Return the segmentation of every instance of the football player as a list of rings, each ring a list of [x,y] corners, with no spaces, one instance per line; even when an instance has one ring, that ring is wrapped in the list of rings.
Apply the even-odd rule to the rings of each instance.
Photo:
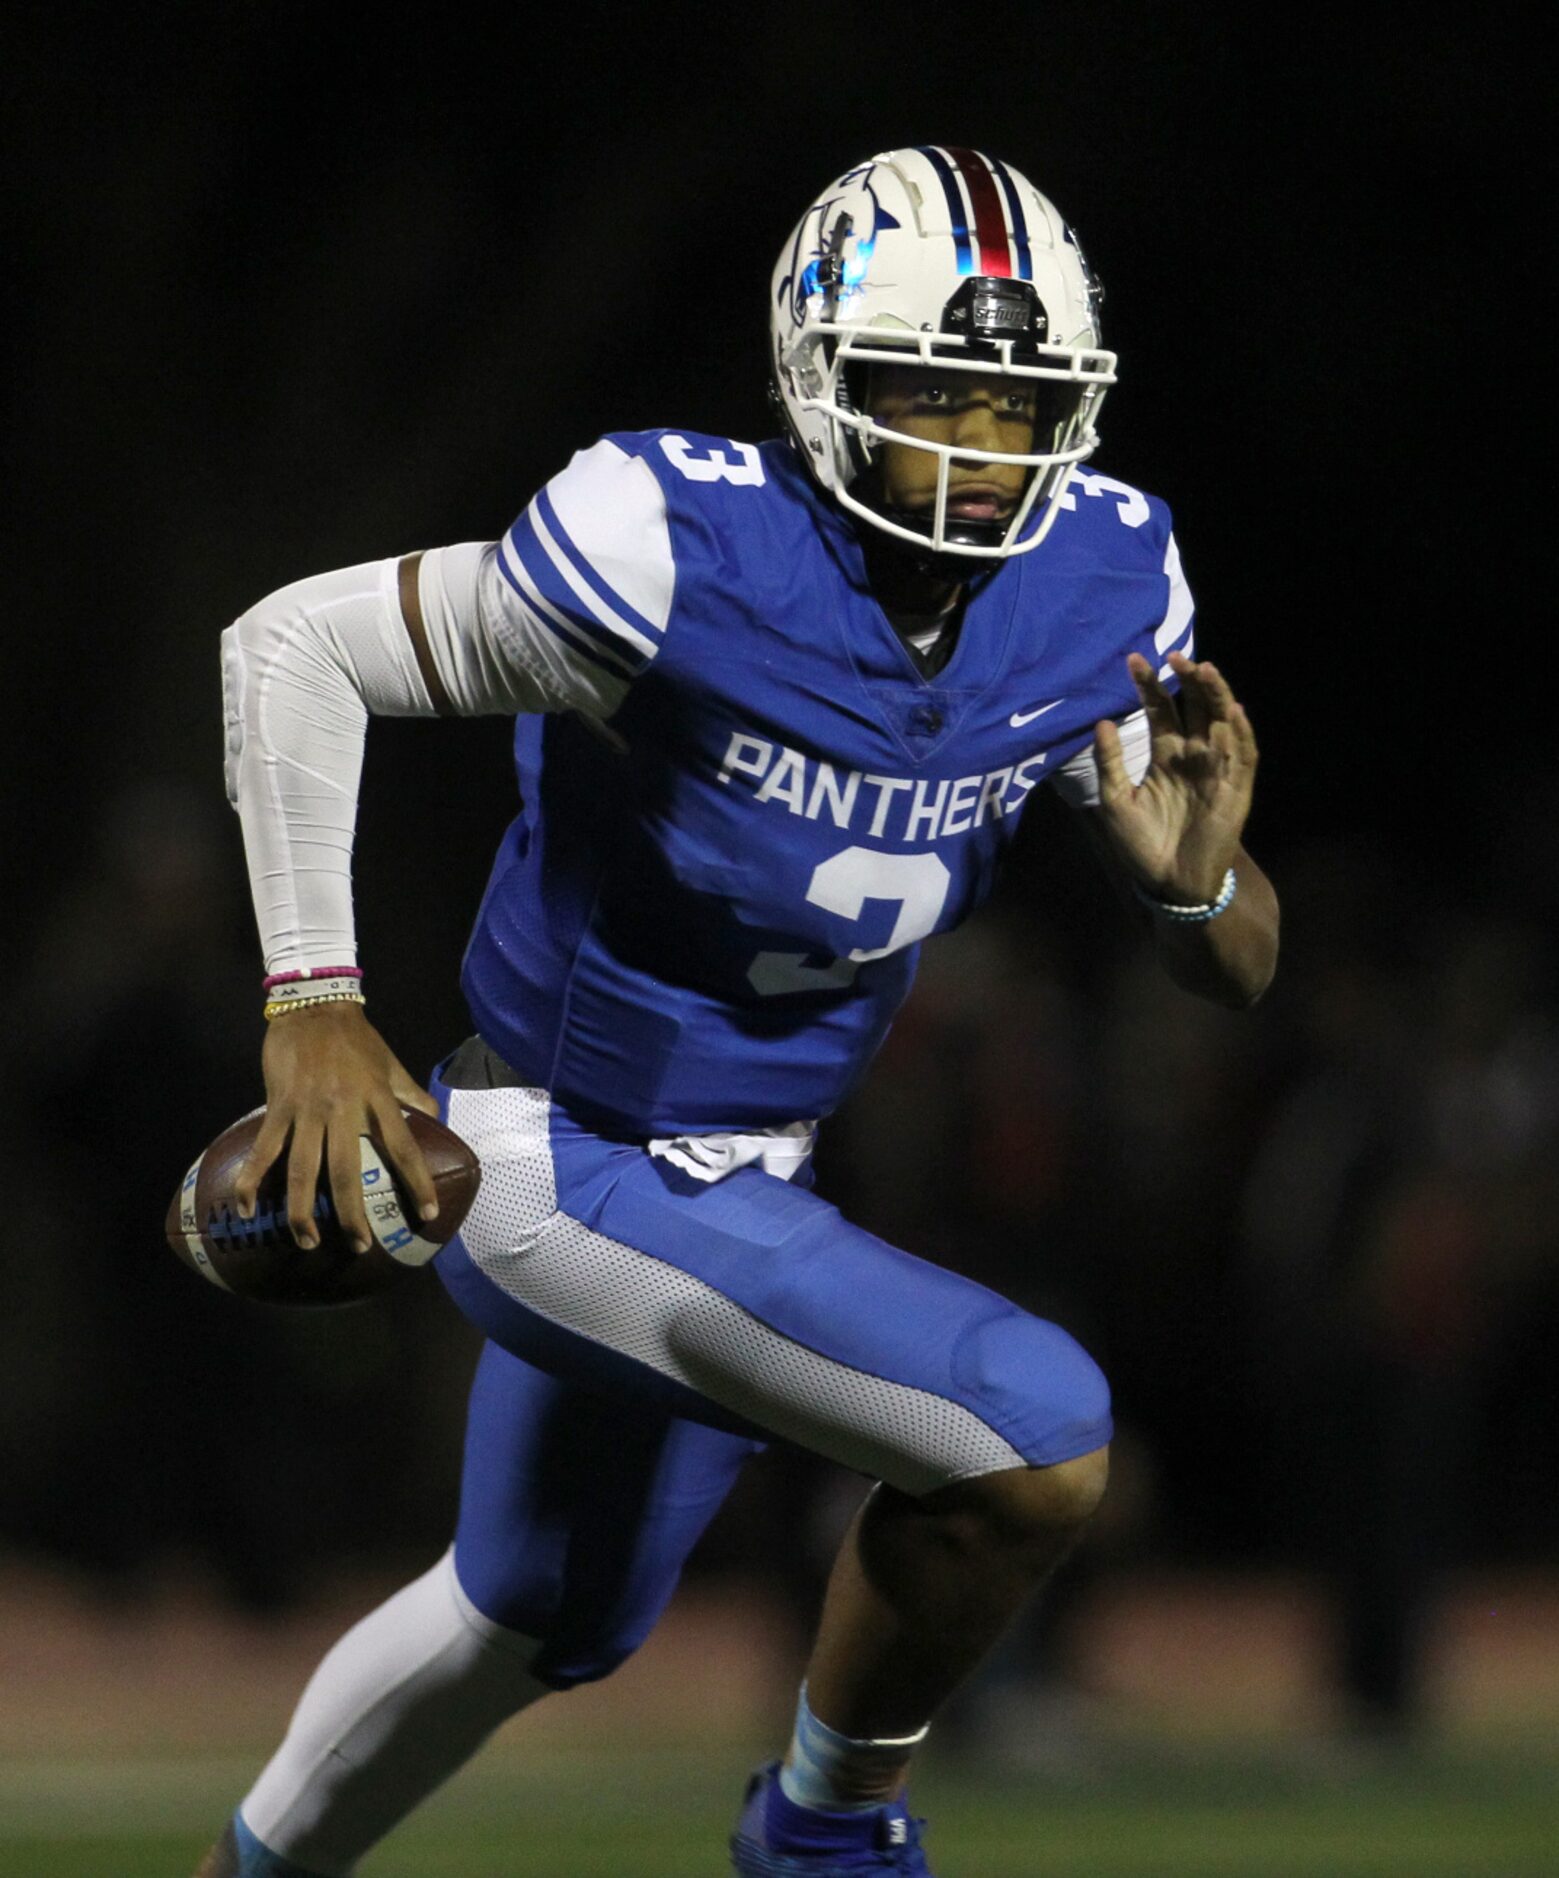
[[[400,1105],[440,1111],[482,1158],[481,1194],[435,1269],[486,1339],[471,1397],[458,1528],[450,1552],[334,1646],[202,1874],[340,1877],[506,1719],[545,1695],[608,1674],[645,1638],[744,1461],[772,1438],[799,1443],[876,1481],[834,1567],[786,1754],[752,1776],[730,1847],[738,1874],[929,1873],[903,1782],[934,1714],[1074,1542],[1104,1490],[1110,1422],[1105,1380],[1065,1330],[851,1225],[811,1189],[813,1132],[862,1074],[910,987],[920,942],[961,922],[987,895],[1033,789],[1050,782],[1084,813],[1179,985],[1238,1007],[1257,999],[1274,969],[1277,921],[1272,889],[1241,846],[1257,754],[1249,722],[1220,672],[1192,654],[1192,605],[1164,504],[1084,465],[1117,361],[1099,342],[1097,285],[1058,211],[1017,170],[967,148],[919,147],[883,153],[841,177],[809,207],[781,254],[770,291],[772,384],[784,435],[759,445],[669,430],[611,436],[578,453],[499,540],[444,548],[301,581],[255,606],[224,636],[229,788],[243,822],[267,965],[266,1121],[239,1193],[286,1150],[291,1230],[306,1244],[322,1164],[344,1223],[366,1245],[357,1140],[377,1136],[420,1205],[434,1200]],[[513,713],[521,808],[499,851],[463,967],[475,1032],[421,1090],[366,1018],[353,935],[348,864],[367,715]]]

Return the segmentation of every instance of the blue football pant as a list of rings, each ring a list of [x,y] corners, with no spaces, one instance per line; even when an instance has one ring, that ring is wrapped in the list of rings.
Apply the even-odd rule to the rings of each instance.
[[[673,1591],[683,1563],[749,1457],[773,1438],[787,1439],[913,1494],[1001,1468],[1050,1465],[1095,1450],[1111,1437],[1107,1387],[1096,1366],[1067,1333],[974,1282],[896,1249],[850,1223],[805,1186],[746,1167],[714,1183],[701,1182],[639,1145],[594,1136],[535,1089],[463,1086],[504,1071],[480,1045],[467,1045],[431,1083],[448,1121],[482,1159],[483,1186],[459,1236],[438,1255],[434,1267],[461,1309],[488,1337],[471,1393],[455,1561],[459,1581],[478,1612],[544,1644],[531,1672],[557,1688],[605,1675],[643,1641]]]

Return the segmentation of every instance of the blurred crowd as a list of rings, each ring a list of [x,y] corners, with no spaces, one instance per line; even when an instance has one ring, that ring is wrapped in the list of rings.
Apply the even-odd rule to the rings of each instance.
[[[1280,981],[1254,1014],[1219,1011],[1170,988],[1135,916],[1118,904],[1059,806],[1039,805],[998,902],[970,929],[926,947],[918,987],[863,1090],[823,1132],[819,1187],[864,1224],[913,1251],[967,1271],[1076,1332],[1112,1376],[1120,1426],[1115,1487],[1100,1533],[1005,1659],[1008,1675],[1061,1674],[1069,1608],[1123,1558],[1285,1564],[1323,1575],[1335,1615],[1335,1678],[1361,1724],[1408,1729],[1418,1713],[1424,1630],[1442,1573],[1461,1562],[1559,1559],[1550,1368],[1559,1316],[1559,992],[1554,960],[1559,871],[1546,809],[1532,802],[1463,879],[1424,881],[1367,838],[1269,859],[1286,912]],[[15,1236],[0,1327],[0,1547],[68,1568],[106,1595],[131,1599],[170,1570],[196,1574],[250,1612],[285,1611],[321,1569],[422,1560],[448,1533],[462,1401],[475,1343],[432,1279],[344,1313],[295,1314],[242,1306],[203,1285],[162,1246],[162,1219],[179,1176],[205,1141],[259,1098],[257,966],[233,824],[219,798],[170,783],[127,787],[62,862],[33,955],[11,982],[0,1140]],[[807,1606],[857,1482],[805,1457],[775,1452],[756,1465],[694,1567],[769,1577],[775,1595]],[[454,970],[427,1011],[411,999],[430,964],[413,953],[391,1041],[412,1064],[458,1042]],[[812,1546],[775,1543],[781,1530],[814,1532]]]

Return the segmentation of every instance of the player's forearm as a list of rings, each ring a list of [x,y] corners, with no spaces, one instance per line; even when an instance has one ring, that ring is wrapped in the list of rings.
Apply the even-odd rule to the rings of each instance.
[[[1276,895],[1267,877],[1244,853],[1236,864],[1237,887],[1234,899],[1219,917],[1200,923],[1177,922],[1161,915],[1151,915],[1158,958],[1168,975],[1186,991],[1233,1008],[1248,1008],[1260,998],[1274,975],[1278,951],[1279,913]]]
[[[330,624],[331,612],[352,616],[381,606],[382,569],[372,566],[346,570],[285,588],[253,607],[222,635],[227,794],[241,816],[253,899],[268,972],[356,962],[350,864],[368,707]]]
[[[367,716],[502,713],[545,708],[554,700],[545,686],[505,652],[482,604],[480,590],[490,544],[467,543],[403,560],[391,559],[306,579],[272,594],[245,613],[222,637],[228,792],[242,819],[253,894],[268,971],[282,971],[355,962],[350,863]],[[405,612],[409,602],[415,612],[415,634]]]

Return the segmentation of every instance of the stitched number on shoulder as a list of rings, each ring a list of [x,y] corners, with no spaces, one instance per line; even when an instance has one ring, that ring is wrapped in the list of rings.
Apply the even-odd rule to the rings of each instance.
[[[1137,528],[1148,520],[1150,512],[1147,501],[1141,492],[1126,484],[1095,471],[1074,470],[1070,484],[1060,500],[1060,507],[1076,510],[1077,502],[1074,490],[1080,488],[1085,496],[1097,498],[1110,494],[1117,496],[1116,513],[1121,523],[1130,528]]]
[[[733,461],[721,447],[699,454],[682,435],[672,434],[660,439],[661,447],[668,460],[690,481],[701,483],[727,482],[736,485],[761,486],[765,480],[764,470],[757,447],[749,443],[732,442],[729,447],[736,452],[738,460]]]
[[[860,920],[867,901],[897,902],[899,910],[887,943],[879,948],[858,948],[821,966],[807,964],[807,954],[766,951],[757,955],[747,973],[750,982],[763,996],[849,985],[859,963],[882,957],[929,936],[943,911],[951,879],[948,869],[935,853],[894,854],[853,846],[834,854],[815,868],[805,897],[809,902],[849,920]]]

